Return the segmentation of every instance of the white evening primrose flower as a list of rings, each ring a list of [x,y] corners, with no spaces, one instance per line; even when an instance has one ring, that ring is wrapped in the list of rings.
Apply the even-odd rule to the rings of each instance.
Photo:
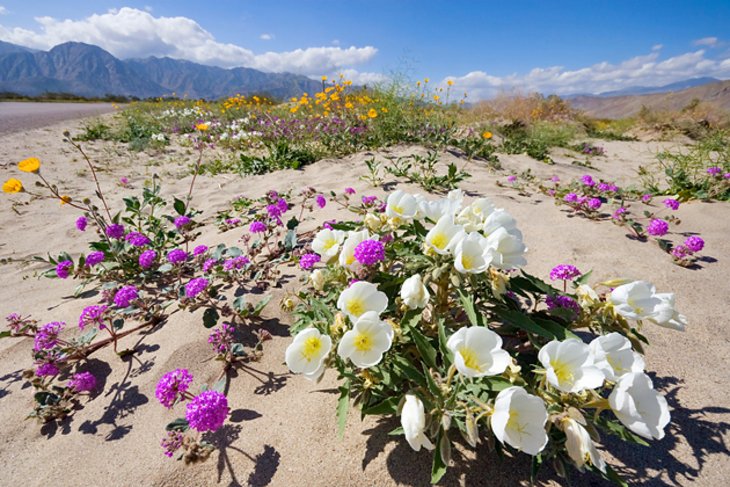
[[[487,237],[488,254],[491,261],[491,265],[499,269],[505,270],[510,269],[519,268],[527,264],[524,254],[526,253],[527,249],[523,242],[521,237],[514,234],[510,234],[505,228],[498,228]]]
[[[428,289],[423,283],[422,277],[418,274],[415,274],[404,281],[400,293],[400,295],[405,305],[411,310],[415,309],[424,308],[428,303],[430,296]]]
[[[354,251],[358,244],[365,240],[372,238],[367,230],[357,231],[358,232],[352,231],[348,232],[347,236],[342,245],[342,249],[339,256],[339,265],[348,269],[354,271],[361,267],[361,265],[356,259],[354,255]]]
[[[469,378],[498,375],[504,372],[511,362],[511,357],[502,347],[502,339],[497,333],[485,327],[473,326],[461,328],[450,337],[447,342],[447,347],[454,355],[454,363],[459,373]]]
[[[589,347],[594,359],[594,365],[602,371],[606,379],[614,382],[626,373],[643,372],[644,368],[644,361],[643,357],[632,349],[631,342],[623,335],[617,332],[612,333],[595,338],[589,345]]]
[[[664,429],[671,419],[666,399],[661,394],[654,390],[651,380],[647,375],[641,372],[626,374],[619,379],[608,399],[611,408],[619,420],[631,431],[647,439],[662,439],[664,435]]]
[[[342,358],[351,360],[354,365],[361,368],[368,368],[378,364],[382,359],[383,355],[391,346],[394,334],[393,328],[387,323],[381,320],[376,311],[369,311],[362,314],[355,323],[352,329],[344,334],[338,345],[338,353]]]
[[[452,208],[452,203],[449,199],[428,200],[421,195],[415,195],[418,205],[418,210],[416,218],[419,220],[428,219],[433,222],[437,222],[442,216],[446,215],[453,216],[454,212]]]
[[[338,230],[331,230],[326,228],[319,231],[312,242],[312,249],[326,262],[331,260],[339,254],[340,246],[344,242],[345,232]]]
[[[548,382],[562,392],[571,393],[581,392],[586,389],[593,389],[601,386],[604,380],[604,374],[593,363],[593,359],[589,346],[577,339],[571,338],[563,341],[554,340],[543,346],[538,355],[538,359],[546,370]]]
[[[457,271],[463,274],[466,273],[477,274],[482,273],[487,270],[491,261],[491,255],[488,254],[487,241],[483,236],[476,232],[472,232],[458,242],[454,249],[454,265]]]
[[[584,284],[580,284],[576,290],[576,294],[578,298],[578,301],[581,306],[589,307],[596,303],[600,301],[600,298],[596,291],[588,285]]]
[[[378,315],[384,311],[388,304],[388,299],[385,293],[378,290],[376,285],[372,283],[364,281],[358,281],[351,285],[341,293],[338,299],[337,304],[338,309],[347,315],[353,323],[362,315],[367,312],[376,312]]]
[[[655,296],[662,301],[655,309],[653,314],[646,319],[660,326],[681,331],[685,331],[687,324],[687,318],[675,309],[675,298],[674,293],[657,293]]]
[[[465,235],[462,226],[454,224],[452,216],[444,215],[438,220],[436,224],[427,234],[425,238],[425,242],[426,246],[441,255],[445,255],[451,253],[454,247]]]
[[[523,238],[522,233],[517,228],[516,220],[505,210],[501,208],[498,208],[488,215],[484,222],[481,232],[486,238],[500,228],[504,228],[508,233],[517,237],[520,241]]]
[[[634,281],[619,286],[612,290],[610,294],[609,299],[617,313],[628,319],[635,320],[641,320],[652,316],[663,301],[657,295],[656,290],[654,285],[645,281]]]
[[[386,216],[404,221],[412,220],[415,217],[418,210],[418,206],[416,198],[412,195],[401,190],[397,190],[389,195],[386,201]]]
[[[297,334],[293,341],[287,348],[285,354],[285,361],[290,370],[295,373],[300,373],[310,380],[317,380],[324,371],[324,362],[332,347],[332,342],[330,337],[325,334],[321,334],[316,328],[308,328]]]
[[[447,195],[446,199],[450,201],[453,209],[454,213],[460,212],[463,202],[464,196],[463,190],[456,188],[458,189],[451,190]]]
[[[312,285],[316,290],[320,291],[324,289],[324,285],[326,281],[326,275],[323,269],[315,269],[310,275],[309,279]]]
[[[371,213],[365,215],[363,221],[364,225],[371,231],[376,232],[383,226],[383,222],[380,217]]]
[[[425,415],[423,402],[416,396],[412,394],[406,394],[401,413],[401,424],[403,428],[406,439],[413,450],[418,451],[423,447],[428,450],[433,450],[434,446],[425,434],[426,419]]]
[[[522,387],[512,386],[503,390],[497,395],[494,406],[494,411],[490,420],[492,430],[495,436],[500,442],[508,444],[521,451],[534,456],[541,452],[547,444],[548,438],[545,428],[548,416],[544,402],[541,398],[527,393]]]
[[[594,466],[604,473],[606,472],[606,464],[585,428],[575,420],[571,418],[562,419],[562,428],[566,436],[566,448],[569,455],[579,470],[583,471],[583,466],[587,463]]]

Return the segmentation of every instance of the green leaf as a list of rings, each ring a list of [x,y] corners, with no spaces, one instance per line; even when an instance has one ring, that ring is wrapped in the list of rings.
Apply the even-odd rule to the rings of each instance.
[[[176,431],[183,432],[189,429],[189,425],[188,421],[184,418],[178,418],[173,421],[167,424],[165,428],[166,431]]]
[[[590,270],[574,280],[575,285],[582,285],[587,283],[593,271],[594,270]]]
[[[247,355],[245,351],[244,345],[241,343],[237,342],[232,344],[231,348],[231,352],[234,356],[238,357]]]
[[[224,393],[226,384],[227,382],[226,377],[223,377],[212,386],[211,390],[216,391],[222,393]]]
[[[389,436],[395,436],[404,435],[404,431],[403,427],[397,427],[388,433]]]
[[[572,334],[565,328],[557,324],[550,323],[547,328],[538,323],[528,316],[519,311],[502,309],[496,312],[501,318],[510,324],[525,331],[541,336],[548,339],[553,339],[561,337],[566,337]],[[540,320],[544,323],[548,323],[548,320]]]
[[[259,316],[263,310],[273,297],[271,295],[267,295],[266,297],[261,300],[255,305],[251,314],[253,316]]]
[[[294,230],[298,227],[299,223],[298,219],[295,217],[291,217],[287,222],[286,226],[288,230]]]
[[[433,459],[431,477],[431,483],[434,484],[438,483],[446,472],[447,466],[443,461],[441,453],[441,438],[443,434],[440,429],[435,442],[436,447],[433,455]]]
[[[297,234],[296,230],[288,230],[284,239],[284,246],[287,251],[291,251],[296,247],[297,243]]]
[[[180,215],[184,215],[185,213],[186,207],[185,203],[181,200],[177,198],[174,198],[174,204],[173,206],[176,212]]]
[[[606,469],[605,478],[609,480],[622,487],[628,487],[628,484],[612,469],[610,465],[606,464]],[[596,467],[592,469],[600,474],[603,474]]]
[[[347,381],[344,386],[339,387],[340,395],[337,406],[337,412],[338,434],[339,438],[343,438],[345,426],[346,426],[347,414],[349,407],[349,387],[350,383]]]
[[[203,323],[206,328],[210,328],[214,327],[217,323],[220,317],[218,311],[214,308],[207,308],[203,315]]]
[[[596,426],[611,434],[619,437],[625,441],[632,442],[644,446],[651,446],[643,438],[637,435],[632,432],[622,424],[617,421],[610,420],[602,416],[600,416],[595,422]]]
[[[232,303],[234,310],[240,314],[242,312],[246,309],[246,304],[245,295],[241,295],[241,296],[235,298]]]
[[[401,372],[408,379],[418,385],[422,387],[426,387],[426,380],[422,373],[417,369],[411,365],[405,357],[399,356],[394,356],[393,360],[393,364],[399,372]]]
[[[410,334],[414,341],[424,363],[431,368],[437,368],[437,364],[436,360],[437,352],[435,348],[429,343],[428,339],[415,328],[411,328]]]
[[[439,320],[438,325],[439,348],[442,356],[444,360],[444,365],[446,369],[453,363],[453,356],[452,351],[448,349],[447,344],[447,340],[445,328],[443,320]]]
[[[11,331],[7,330],[0,332],[0,338],[5,338],[11,336]]]
[[[363,409],[363,414],[368,415],[379,415],[396,414],[400,400],[400,398],[392,396],[372,406]]]
[[[467,295],[460,290],[459,294],[462,305],[472,326],[483,326],[483,321],[481,315],[476,312],[473,296]]]
[[[538,472],[541,467],[543,462],[542,457],[540,453],[532,458],[530,477],[531,484],[535,484]]]
[[[568,329],[560,324],[550,320],[536,317],[532,319],[538,324],[547,330],[551,333],[557,338],[561,341],[570,338],[575,338],[580,340],[580,338]]]

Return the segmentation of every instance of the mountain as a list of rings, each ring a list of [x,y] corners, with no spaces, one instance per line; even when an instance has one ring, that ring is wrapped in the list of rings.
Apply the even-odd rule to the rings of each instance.
[[[606,97],[649,94],[658,93],[664,93],[678,91],[694,87],[712,83],[716,83],[720,81],[719,79],[710,77],[700,77],[698,78],[693,78],[665,85],[653,87],[639,86],[629,87],[619,90],[604,92],[596,95],[602,97]]]
[[[604,97],[598,96],[578,96],[568,100],[572,106],[583,111],[588,115],[600,118],[623,118],[636,115],[643,106],[653,110],[680,110],[688,105],[696,99],[709,104],[718,109],[730,112],[730,80],[706,84],[668,93]]]
[[[120,60],[100,47],[76,42],[69,42],[56,46],[48,51],[36,51],[20,46],[0,41],[0,92],[6,91],[29,95],[37,95],[47,92],[65,92],[88,97],[103,96],[108,94],[131,96],[142,98],[176,95],[197,98],[215,99],[240,94],[264,93],[276,98],[286,98],[299,95],[304,92],[315,92],[321,89],[321,84],[304,76],[287,73],[267,73],[249,68],[226,69],[168,58],[155,58]]]

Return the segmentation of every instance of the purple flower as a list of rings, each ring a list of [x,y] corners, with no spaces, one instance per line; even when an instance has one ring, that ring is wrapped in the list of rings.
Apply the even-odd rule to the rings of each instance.
[[[60,333],[65,326],[65,322],[50,322],[45,324],[38,329],[34,338],[34,345],[33,350],[37,352],[54,348],[58,343],[58,337]]]
[[[730,179],[730,172],[726,173],[724,175],[724,179]]]
[[[168,409],[172,407],[177,399],[182,397],[189,387],[193,379],[193,375],[186,369],[179,368],[167,373],[161,378],[156,387],[155,394],[160,403]]]
[[[119,182],[121,186],[126,187],[129,185],[129,181],[127,177],[120,177]]]
[[[717,166],[712,166],[707,169],[707,174],[711,175],[712,176],[720,176],[722,173],[722,168],[721,168]]]
[[[113,299],[115,305],[120,308],[124,308],[129,307],[131,303],[139,298],[138,291],[134,285],[128,285],[124,286],[117,291]]]
[[[205,254],[208,250],[208,246],[204,245],[199,245],[194,248],[193,253],[194,256],[199,256]]]
[[[314,253],[308,253],[301,256],[299,262],[300,268],[304,270],[308,270],[312,268],[316,263],[320,262],[321,258],[318,254]]]
[[[73,267],[73,262],[69,260],[65,260],[58,263],[56,267],[56,273],[59,278],[64,279],[68,278],[70,269]]]
[[[79,318],[78,324],[82,331],[85,327],[90,325],[95,326],[104,327],[103,321],[104,315],[108,308],[106,305],[92,305],[84,308]]]
[[[668,231],[669,225],[665,220],[659,219],[653,219],[649,224],[646,229],[648,234],[653,236],[657,236],[657,237],[665,235]]]
[[[85,260],[85,266],[92,267],[105,260],[105,253],[102,251],[95,251],[88,254]]]
[[[87,218],[84,216],[80,216],[76,221],[75,223],[76,227],[79,231],[85,231],[88,223]]]
[[[690,236],[685,240],[684,244],[687,248],[693,252],[697,252],[701,251],[704,247],[705,243],[701,237],[697,236]]]
[[[207,273],[210,272],[213,267],[214,266],[218,264],[218,260],[213,258],[211,258],[206,260],[203,264],[202,268],[203,272]]]
[[[550,181],[555,183],[560,182],[560,178],[556,175],[553,175],[550,179]]]
[[[228,404],[226,396],[219,392],[212,390],[208,390],[201,393],[188,403],[186,407],[186,418],[191,428],[201,432],[210,431],[214,431],[220,428],[228,415]]]
[[[120,239],[124,236],[125,230],[123,225],[119,224],[111,224],[107,226],[105,231],[106,235],[110,238],[116,239]]]
[[[356,246],[353,253],[357,261],[364,265],[368,266],[373,265],[384,260],[385,254],[384,244],[377,240],[369,239],[361,242]]]
[[[142,247],[149,244],[150,242],[149,238],[139,232],[129,232],[125,238],[127,242],[136,247]]]
[[[678,245],[671,250],[671,255],[675,258],[679,260],[683,260],[687,257],[693,253],[689,248],[684,245]]]
[[[183,433],[173,430],[167,432],[167,436],[161,440],[161,446],[164,450],[164,454],[168,457],[171,458],[176,451],[182,447],[184,437]]]
[[[267,225],[262,222],[257,220],[252,222],[249,226],[249,232],[254,233],[262,233],[266,231],[267,229]]]
[[[573,312],[577,315],[579,315],[581,310],[580,305],[572,298],[568,296],[558,295],[556,296],[547,296],[546,300],[546,304],[549,310],[553,310],[557,308],[569,310]]]
[[[39,365],[36,371],[36,376],[40,377],[49,376],[54,376],[59,374],[60,372],[59,368],[53,363],[43,363]]]
[[[344,189],[344,193],[348,195],[352,195],[356,193],[355,189],[351,187],[347,187]]]
[[[288,204],[285,199],[281,198],[279,198],[276,204],[279,210],[282,214],[286,212],[289,208]]]
[[[513,175],[509,175],[511,176],[508,176],[507,180],[509,183],[513,183],[517,181],[517,176]]]
[[[370,205],[374,204],[377,200],[377,196],[363,196],[362,199],[362,203],[367,206]]]
[[[236,218],[225,219],[225,224],[229,226],[236,226],[240,224],[242,219]]]
[[[624,207],[618,207],[620,208],[616,209],[612,216],[612,218],[618,220],[622,219],[622,217],[627,211],[628,210]]]
[[[597,189],[602,192],[606,192],[610,190],[610,185],[607,183],[602,182],[597,185]]]
[[[232,325],[228,323],[222,323],[220,327],[213,329],[208,339],[208,343],[212,345],[216,352],[222,354],[227,353],[231,348],[233,342],[233,338],[234,329]]]
[[[250,263],[250,259],[245,256],[239,256],[234,258],[225,260],[223,264],[224,271],[230,271],[236,269],[241,269]]]
[[[91,392],[96,386],[96,379],[94,375],[89,372],[79,372],[81,373],[74,374],[68,382],[67,385],[68,388],[77,393],[87,392]]]
[[[575,266],[567,264],[561,264],[554,267],[550,272],[550,278],[552,281],[559,280],[563,280],[567,281],[573,279],[583,274]]]
[[[174,223],[175,227],[179,230],[181,230],[190,225],[191,221],[192,220],[188,217],[183,215],[176,218],[175,217]]]
[[[593,187],[596,183],[595,182],[592,178],[591,176],[586,174],[587,175],[582,176],[581,178],[581,182],[585,185],[589,187]]]
[[[209,285],[209,280],[201,277],[202,278],[195,278],[189,281],[185,286],[185,295],[189,298],[194,298],[204,290]]]
[[[149,249],[141,253],[138,260],[140,267],[146,269],[153,265],[153,264],[157,258],[157,251]]]
[[[576,193],[572,193],[572,192],[566,194],[563,199],[566,203],[567,202],[573,203],[578,201],[578,197]]]
[[[184,250],[176,248],[168,252],[166,256],[168,261],[173,264],[177,264],[183,262],[188,259],[188,254]]]
[[[589,209],[594,210],[594,211],[600,209],[602,202],[599,198],[590,198],[586,203]]]
[[[328,230],[333,230],[333,225],[337,223],[337,220],[333,220],[335,219],[331,220],[328,220],[323,223],[323,228],[330,229]]]
[[[320,194],[316,196],[316,203],[319,207],[320,208],[324,208],[326,205],[326,198],[321,194]]]
[[[668,198],[663,201],[664,206],[671,209],[677,211],[680,205],[680,204],[678,200],[670,198]]]
[[[647,194],[649,193],[642,195],[641,200],[643,203],[647,204],[652,200],[653,196],[652,194]]]

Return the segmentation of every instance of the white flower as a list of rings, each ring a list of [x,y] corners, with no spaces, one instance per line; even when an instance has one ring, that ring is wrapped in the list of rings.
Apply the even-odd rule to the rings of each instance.
[[[600,369],[604,374],[605,378],[614,382],[626,373],[643,372],[644,368],[644,361],[643,357],[632,349],[631,342],[623,335],[617,332],[613,332],[607,335],[595,338],[589,345],[589,347],[594,359],[594,365]]]
[[[654,285],[645,281],[634,281],[617,287],[611,291],[609,298],[617,313],[628,319],[639,320],[647,318],[654,314],[658,306],[662,304],[662,300],[656,295],[656,290]]]
[[[505,228],[498,228],[487,237],[487,241],[488,253],[491,257],[491,265],[497,268],[506,270],[521,267],[528,264],[524,256],[527,249],[522,241],[521,235],[513,234],[509,233]]]
[[[309,328],[302,331],[295,337],[293,341],[287,348],[285,354],[285,361],[290,370],[295,373],[301,373],[307,378],[311,380],[315,380],[319,378],[324,371],[324,362],[332,347],[331,339],[328,335],[322,334],[315,328]]]
[[[589,346],[577,339],[572,338],[561,341],[554,340],[543,346],[538,355],[538,359],[546,370],[548,382],[561,391],[571,393],[579,392],[588,389],[593,389],[601,386],[604,380],[604,374],[593,363],[593,359]]]
[[[420,220],[427,218],[433,222],[437,222],[442,216],[449,216],[453,218],[455,214],[459,209],[461,205],[461,200],[457,198],[456,194],[453,196],[458,199],[442,198],[438,200],[429,200],[419,194],[414,196],[416,198],[418,206],[418,212],[416,218]]]
[[[464,194],[462,190],[457,188],[458,189],[451,190],[447,195],[446,199],[450,201],[453,206],[454,213],[460,211],[464,198]]]
[[[608,399],[610,405],[619,420],[629,429],[639,435],[648,439],[662,439],[664,435],[664,427],[669,423],[670,415],[666,399],[661,394],[654,390],[651,380],[646,374],[640,372],[626,374],[619,379]]]
[[[447,347],[454,355],[454,363],[458,371],[463,375],[470,378],[487,376],[501,375],[511,362],[511,356],[501,348],[502,340],[499,335],[486,327],[474,326],[461,328],[450,337],[447,342]]]
[[[489,214],[495,210],[495,208],[492,202],[486,198],[481,198],[472,202],[471,204],[460,211],[456,219],[456,223],[463,225],[466,232],[480,231],[484,225],[484,223]]]
[[[457,225],[453,223],[453,218],[448,215],[444,215],[438,220],[436,224],[427,234],[425,238],[425,243],[428,248],[432,249],[437,253],[443,255],[449,254],[457,243],[463,238],[465,234],[461,225]]]
[[[423,403],[417,396],[410,394],[406,394],[404,404],[401,413],[401,424],[403,428],[406,439],[413,450],[418,451],[423,447],[428,450],[433,450],[434,446],[424,433],[426,420]]]
[[[372,283],[364,281],[358,281],[351,285],[341,293],[338,299],[337,304],[338,309],[344,313],[354,322],[364,313],[372,311],[377,313],[378,315],[384,311],[388,304],[388,299],[385,293],[378,290],[376,285]]]
[[[458,272],[463,273],[479,274],[487,270],[491,261],[491,256],[488,252],[487,243],[487,239],[476,232],[472,232],[458,242],[454,249],[454,266]]]
[[[363,222],[368,229],[375,232],[379,230],[383,226],[383,222],[380,217],[376,215],[371,213],[367,213],[364,218]]]
[[[331,230],[326,228],[319,231],[312,242],[312,247],[313,251],[320,255],[325,262],[330,260],[337,256],[341,245],[345,237],[345,232],[338,230]]]
[[[497,395],[494,406],[494,411],[491,417],[490,424],[495,436],[500,442],[508,444],[517,449],[534,456],[541,452],[549,441],[545,428],[548,415],[543,399],[529,394],[522,387],[513,386],[503,390]]]
[[[415,217],[418,210],[418,205],[415,197],[412,195],[401,190],[397,190],[389,195],[386,202],[386,208],[385,213],[390,218],[394,218],[406,221],[411,220]]]
[[[522,233],[517,228],[515,219],[504,209],[498,208],[488,215],[484,222],[481,232],[486,238],[500,228],[504,228],[508,233],[515,236],[520,240],[523,238]]]
[[[578,302],[583,306],[590,306],[600,301],[600,298],[594,289],[589,286],[585,284],[580,284],[576,290],[576,294],[578,298]]]
[[[424,308],[428,303],[430,296],[428,289],[423,283],[420,274],[415,274],[404,281],[400,293],[400,295],[405,305],[410,309]]]
[[[675,310],[675,297],[673,293],[659,293],[655,295],[661,302],[655,309],[654,314],[646,319],[660,326],[675,329],[680,331],[684,331],[688,323],[686,317]]]
[[[570,418],[567,418],[562,421],[563,430],[566,436],[566,448],[570,457],[575,463],[578,469],[582,470],[584,465],[588,463],[594,466],[604,473],[606,472],[606,464],[596,447],[586,429],[575,420]]]
[[[338,354],[344,359],[350,359],[357,367],[366,368],[376,365],[380,362],[385,352],[390,349],[394,333],[390,325],[380,319],[376,311],[369,311],[362,314],[355,323],[353,328],[344,334],[338,346]]]
[[[310,275],[309,279],[312,285],[315,289],[320,291],[323,290],[326,280],[326,276],[325,272],[321,269],[315,269]]]
[[[339,265],[348,269],[354,271],[361,267],[361,265],[356,259],[354,255],[354,251],[358,244],[365,240],[371,238],[369,232],[366,230],[356,232],[352,231],[348,232],[346,239],[342,245],[342,249],[339,256]]]

